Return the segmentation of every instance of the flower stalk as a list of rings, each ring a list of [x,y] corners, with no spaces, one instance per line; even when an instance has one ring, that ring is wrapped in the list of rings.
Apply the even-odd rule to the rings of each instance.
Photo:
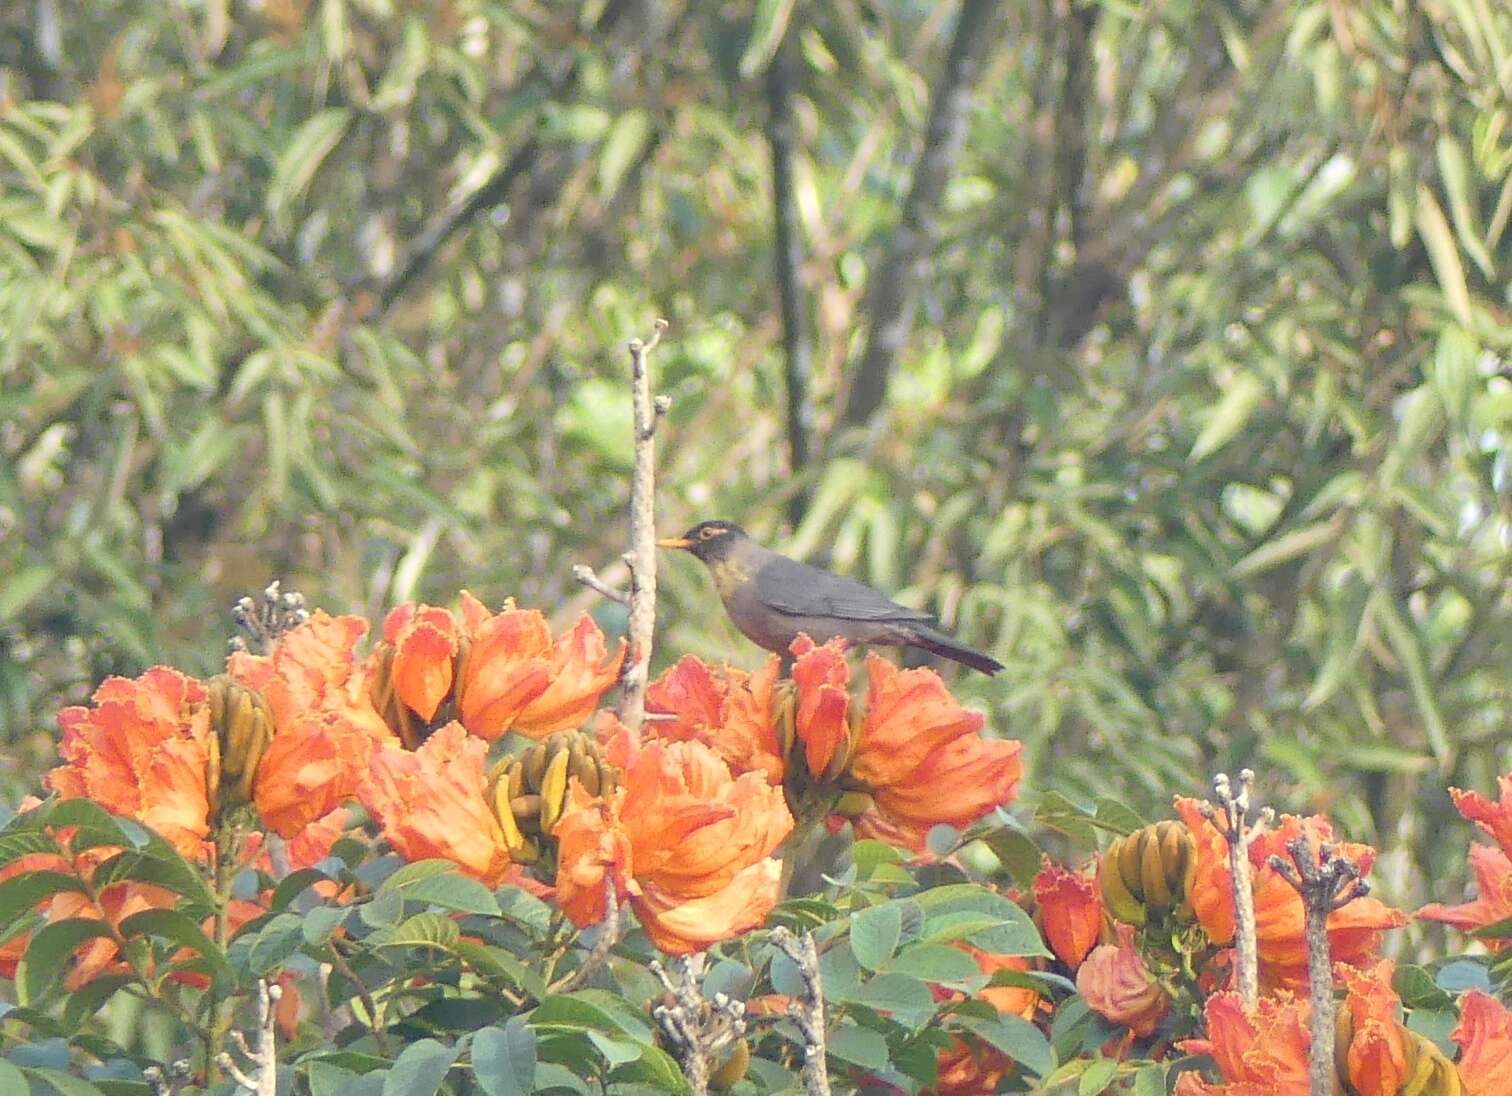
[[[1227,773],[1217,773],[1212,780],[1218,807],[1205,801],[1200,807],[1201,812],[1221,830],[1227,842],[1233,895],[1239,992],[1245,1011],[1252,1014],[1258,1005],[1258,959],[1253,884],[1248,847],[1264,832],[1275,816],[1270,807],[1262,811],[1254,824],[1250,825],[1251,793],[1255,776],[1253,770],[1247,768],[1240,771],[1237,794],[1233,789]]]

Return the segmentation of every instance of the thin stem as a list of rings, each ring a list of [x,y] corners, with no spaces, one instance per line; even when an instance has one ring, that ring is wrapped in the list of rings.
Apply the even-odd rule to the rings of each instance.
[[[628,347],[631,360],[634,454],[630,506],[630,549],[624,557],[630,568],[629,652],[622,678],[624,689],[618,716],[632,730],[638,730],[643,722],[655,617],[656,586],[655,485],[655,429],[658,421],[670,405],[664,396],[653,400],[647,359],[667,327],[666,321],[657,319],[651,340],[632,339]]]

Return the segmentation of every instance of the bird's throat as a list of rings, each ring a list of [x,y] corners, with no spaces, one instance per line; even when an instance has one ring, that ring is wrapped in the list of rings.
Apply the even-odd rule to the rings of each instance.
[[[752,578],[753,573],[750,565],[738,560],[726,559],[710,563],[710,570],[717,590],[722,599],[728,600],[736,590]]]

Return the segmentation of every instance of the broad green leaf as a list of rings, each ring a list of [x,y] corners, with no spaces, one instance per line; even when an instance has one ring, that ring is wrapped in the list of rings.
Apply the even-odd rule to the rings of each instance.
[[[428,1038],[418,1040],[404,1049],[388,1072],[382,1087],[382,1096],[435,1096],[459,1053],[458,1049]]]
[[[40,1080],[51,1087],[59,1096],[103,1096],[101,1089],[92,1083],[59,1070],[31,1067],[22,1067],[22,1071],[27,1075]]]
[[[234,980],[234,974],[224,953],[207,935],[194,918],[176,909],[148,909],[132,915],[120,922],[120,932],[127,940],[144,935],[159,937],[196,953],[208,962],[218,977],[230,981]]]
[[[494,916],[499,916],[500,908],[493,894],[482,883],[453,871],[444,874],[431,876],[413,881],[404,887],[402,892],[406,900],[431,904],[456,912]]]
[[[831,1056],[864,1069],[880,1070],[888,1067],[888,1050],[886,1040],[877,1032],[850,1024],[843,1024],[830,1028],[825,1037],[826,1049]]]
[[[1449,200],[1450,210],[1459,243],[1488,280],[1494,278],[1494,262],[1484,243],[1477,203],[1473,186],[1470,166],[1459,143],[1450,135],[1441,133],[1436,147],[1439,166]]]
[[[1115,1060],[1099,1057],[1089,1065],[1078,1081],[1077,1096],[1096,1096],[1105,1091],[1116,1074],[1118,1064]]]
[[[902,928],[902,915],[900,907],[893,903],[884,903],[852,914],[850,926],[850,938],[851,948],[858,963],[869,971],[876,971],[892,957],[900,941]]]
[[[536,1068],[535,1035],[520,1017],[512,1017],[504,1026],[484,1028],[473,1037],[471,1055],[475,1077],[486,1096],[523,1096],[533,1091]]]
[[[371,938],[375,945],[381,947],[426,947],[450,952],[456,945],[460,937],[460,930],[456,922],[444,914],[428,911],[413,915],[394,928],[380,931]]]
[[[950,983],[968,981],[982,977],[981,969],[973,958],[961,949],[944,945],[920,942],[903,947],[886,965],[886,971],[911,975],[934,983]]]
[[[600,151],[597,178],[598,191],[605,200],[612,198],[619,189],[626,175],[644,149],[651,134],[651,120],[644,110],[633,109],[620,114],[614,121]]]
[[[1049,1041],[1037,1027],[1017,1016],[1001,1015],[992,1019],[963,1018],[962,1022],[968,1029],[1023,1065],[1032,1074],[1042,1077],[1047,1075],[1055,1068],[1056,1058]]]
[[[61,892],[87,894],[88,890],[76,876],[62,872],[46,870],[36,870],[22,873],[0,883],[0,926],[9,926],[15,919],[33,908],[41,901]]]

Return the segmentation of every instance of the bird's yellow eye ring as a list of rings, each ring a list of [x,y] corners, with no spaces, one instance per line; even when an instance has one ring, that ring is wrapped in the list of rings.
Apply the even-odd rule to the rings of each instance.
[[[711,527],[707,527],[700,530],[699,535],[699,540],[708,540],[713,538],[719,531]]]

